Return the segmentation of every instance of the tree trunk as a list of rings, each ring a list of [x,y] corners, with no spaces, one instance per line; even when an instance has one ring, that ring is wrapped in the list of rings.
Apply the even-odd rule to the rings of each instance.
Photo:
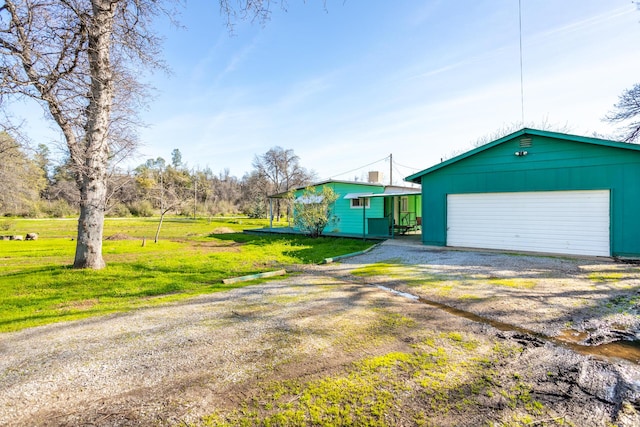
[[[89,100],[84,149],[84,163],[80,165],[77,178],[81,194],[81,211],[78,226],[78,237],[74,264],[74,268],[85,268],[100,269],[106,267],[102,255],[102,242],[107,190],[107,169],[109,158],[108,130],[111,116],[111,108],[113,100],[113,76],[110,60],[111,36],[113,32],[114,12],[117,2],[105,0],[92,0],[92,17],[88,37],[88,52],[91,80],[91,93]]]
[[[104,180],[97,179],[88,182],[81,191],[81,195],[82,201],[80,207],[80,216],[78,222],[78,237],[75,256],[74,268],[83,268],[100,269],[105,267],[105,263],[102,256],[102,243],[106,194],[106,184]]]
[[[154,239],[154,243],[158,243],[159,239],[160,230],[163,223],[164,216],[166,212],[162,212],[160,217],[158,225]]]

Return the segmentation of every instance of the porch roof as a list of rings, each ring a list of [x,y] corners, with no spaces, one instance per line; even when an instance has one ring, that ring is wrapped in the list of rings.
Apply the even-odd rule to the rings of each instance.
[[[422,195],[421,191],[417,189],[388,189],[381,193],[348,193],[342,198],[345,199],[372,198],[383,197],[408,196],[411,195]]]

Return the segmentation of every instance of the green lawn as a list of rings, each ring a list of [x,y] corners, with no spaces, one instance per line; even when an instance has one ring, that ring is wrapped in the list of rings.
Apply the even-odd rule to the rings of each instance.
[[[316,263],[326,258],[363,250],[373,244],[361,240],[326,238],[312,239],[300,236],[275,235],[261,236],[242,234],[240,230],[265,226],[266,221],[235,218],[195,219],[174,218],[165,220],[158,244],[152,242],[158,219],[140,219],[108,219],[105,223],[103,254],[108,267],[99,271],[76,270],[71,268],[75,249],[75,235],[76,221],[55,219],[43,220],[0,220],[9,222],[9,230],[0,230],[0,234],[24,234],[37,231],[39,239],[35,241],[0,241],[0,332],[12,331],[44,324],[106,314],[166,303],[196,295],[222,291],[244,286],[251,282],[223,285],[222,279],[278,269],[293,264]],[[238,231],[228,234],[213,234],[219,231]]]

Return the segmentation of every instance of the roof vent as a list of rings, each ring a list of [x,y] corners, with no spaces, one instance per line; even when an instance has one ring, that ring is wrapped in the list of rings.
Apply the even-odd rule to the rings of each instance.
[[[520,148],[528,148],[532,146],[532,141],[531,137],[523,137],[522,139],[521,137],[519,144]]]

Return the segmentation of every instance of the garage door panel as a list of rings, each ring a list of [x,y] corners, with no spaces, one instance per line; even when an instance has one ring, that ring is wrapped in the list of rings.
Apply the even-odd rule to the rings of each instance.
[[[469,247],[605,256],[610,255],[609,240],[609,190],[599,190],[597,191],[569,191],[547,192],[461,194],[449,195],[447,203],[447,245]]]

